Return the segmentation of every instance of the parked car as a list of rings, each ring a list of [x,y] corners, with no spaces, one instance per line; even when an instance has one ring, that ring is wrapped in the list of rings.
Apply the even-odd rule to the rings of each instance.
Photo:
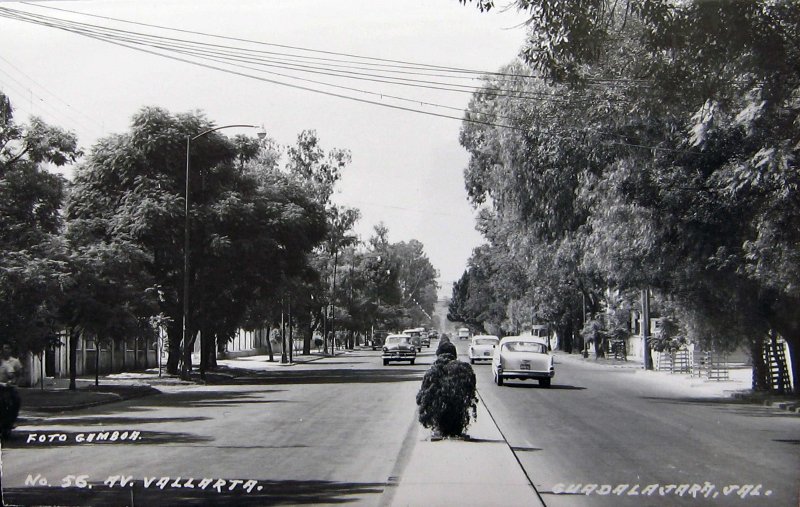
[[[494,335],[477,335],[472,338],[468,351],[468,354],[471,364],[475,364],[475,361],[482,360],[491,361],[493,356],[495,347],[499,344],[499,338]]]
[[[548,349],[546,340],[540,337],[526,336],[509,336],[501,339],[499,343],[495,348],[492,360],[492,368],[495,382],[498,386],[502,386],[505,379],[536,379],[542,387],[549,387],[555,374],[553,358]]]
[[[416,348],[412,341],[411,337],[405,334],[397,334],[387,336],[384,341],[382,357],[384,367],[391,361],[409,361],[413,366],[416,356]]]

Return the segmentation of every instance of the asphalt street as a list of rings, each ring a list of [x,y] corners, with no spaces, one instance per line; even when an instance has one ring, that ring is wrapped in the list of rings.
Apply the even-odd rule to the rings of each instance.
[[[670,385],[662,385],[648,381],[653,374],[630,367],[614,368],[584,364],[556,357],[556,375],[550,388],[541,388],[536,381],[507,381],[503,387],[494,386],[490,364],[482,363],[474,366],[482,399],[504,436],[549,506],[686,505],[798,505],[800,489],[800,416],[794,413],[732,400],[696,397],[690,392],[678,392]],[[457,344],[460,352],[466,353],[466,341]]]
[[[159,386],[163,394],[48,416],[28,414],[3,451],[2,487],[6,503],[60,505],[329,505],[345,503],[360,505],[395,505],[394,491],[416,471],[409,469],[409,454],[421,443],[414,399],[422,376],[434,358],[432,349],[424,349],[414,366],[399,362],[383,367],[379,351],[360,351],[288,367],[252,362],[253,369],[232,369],[213,386]],[[800,416],[794,413],[727,399],[702,398],[653,381],[654,374],[630,368],[610,368],[563,357],[557,359],[556,376],[549,390],[532,381],[509,381],[503,388],[493,384],[489,364],[474,365],[485,413],[515,454],[506,466],[523,468],[548,506],[665,505],[798,505],[800,458]],[[442,482],[458,479],[457,463],[442,471]],[[455,341],[463,355],[468,343]],[[453,442],[453,449],[467,449]]]
[[[264,371],[237,371],[225,384],[182,388],[161,387],[163,394],[52,416],[27,419],[3,451],[3,485],[6,503],[106,504],[124,502],[142,505],[207,505],[210,499],[217,505],[326,504],[353,502],[362,505],[381,505],[386,485],[392,482],[403,457],[405,440],[412,429],[416,432],[415,395],[422,375],[433,358],[433,351],[424,351],[417,365],[397,364],[383,368],[378,352],[369,351]],[[120,431],[117,441],[87,441],[90,433]],[[203,479],[213,480],[202,488]],[[128,441],[120,436],[127,431]],[[133,431],[140,433],[131,441]]]

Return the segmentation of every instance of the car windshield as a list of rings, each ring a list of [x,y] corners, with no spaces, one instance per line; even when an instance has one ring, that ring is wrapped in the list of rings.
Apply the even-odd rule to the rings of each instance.
[[[498,342],[498,340],[493,338],[479,338],[474,340],[474,344],[477,345],[496,345]]]
[[[392,337],[388,337],[385,342],[387,344],[397,344],[408,343],[409,338],[407,337],[398,336],[394,336]]]
[[[544,344],[532,342],[526,342],[521,341],[517,342],[508,342],[504,344],[504,349],[513,352],[523,352],[542,353],[546,353],[546,348]]]

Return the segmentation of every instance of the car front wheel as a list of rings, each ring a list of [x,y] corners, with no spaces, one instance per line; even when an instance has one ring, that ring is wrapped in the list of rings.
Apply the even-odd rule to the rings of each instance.
[[[503,386],[503,379],[502,375],[496,372],[495,373],[495,379],[496,385],[501,386]]]
[[[388,365],[389,361],[385,359],[383,361],[383,365],[386,366]]]

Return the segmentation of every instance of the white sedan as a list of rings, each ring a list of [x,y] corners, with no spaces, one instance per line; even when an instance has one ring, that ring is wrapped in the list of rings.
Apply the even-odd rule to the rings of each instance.
[[[536,379],[542,387],[549,387],[555,373],[552,355],[548,352],[547,341],[541,338],[530,336],[509,336],[503,338],[495,349],[492,361],[492,369],[495,382],[498,386],[502,386],[505,379]]]
[[[491,361],[495,348],[499,342],[499,337],[492,335],[477,335],[472,338],[468,351],[469,358],[471,364],[475,364],[475,361],[482,360]]]

